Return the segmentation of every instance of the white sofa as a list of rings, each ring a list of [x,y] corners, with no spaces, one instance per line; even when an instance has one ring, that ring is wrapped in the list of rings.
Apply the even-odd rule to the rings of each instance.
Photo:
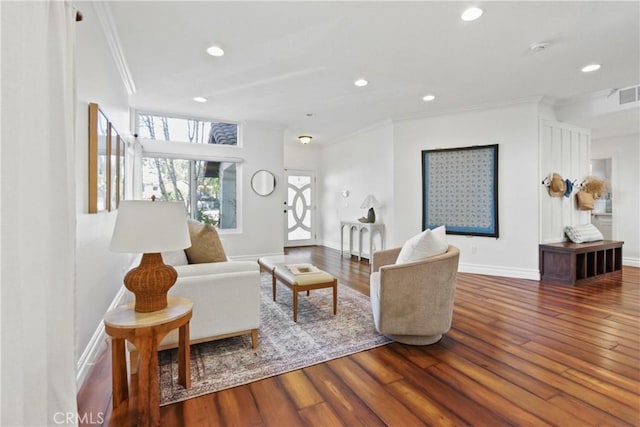
[[[253,348],[258,345],[257,334],[260,322],[260,275],[258,263],[249,261],[232,261],[196,264],[188,264],[184,250],[162,254],[165,264],[174,266],[178,274],[177,282],[169,291],[169,295],[188,297],[193,303],[193,314],[190,323],[190,343],[195,344],[235,336],[251,334]],[[177,329],[168,334],[160,345],[160,350],[178,347],[178,333]],[[134,346],[128,344],[132,362],[137,359],[138,354]],[[134,295],[127,290],[126,300],[130,301],[134,300]],[[136,370],[136,364],[131,363],[132,373]],[[133,267],[139,264],[139,258],[134,262]]]

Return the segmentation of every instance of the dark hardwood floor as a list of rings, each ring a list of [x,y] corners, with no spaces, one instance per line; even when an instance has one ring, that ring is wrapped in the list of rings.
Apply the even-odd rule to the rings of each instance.
[[[640,269],[625,267],[620,275],[576,287],[543,284],[535,281],[459,273],[452,328],[439,343],[421,348],[395,343],[292,372],[161,408],[161,426],[311,426],[370,425],[374,426],[451,425],[495,426],[509,425],[606,426],[640,426]],[[78,396],[79,415],[104,413],[105,426],[130,425],[133,414],[111,414],[110,351],[107,342]],[[289,250],[338,277],[340,283],[368,294],[369,263],[340,258],[339,251],[321,247],[308,247]]]

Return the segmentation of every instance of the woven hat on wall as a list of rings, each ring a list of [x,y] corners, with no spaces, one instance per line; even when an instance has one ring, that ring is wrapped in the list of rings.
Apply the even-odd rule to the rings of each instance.
[[[560,197],[564,196],[567,189],[565,180],[557,173],[553,173],[553,174],[548,190],[550,196],[555,197]]]

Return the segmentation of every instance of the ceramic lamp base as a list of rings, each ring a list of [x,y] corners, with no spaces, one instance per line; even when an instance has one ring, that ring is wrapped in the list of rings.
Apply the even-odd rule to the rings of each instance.
[[[368,209],[367,222],[370,223],[375,223],[376,220],[374,208],[372,207]]]
[[[143,313],[151,312],[161,310],[167,307],[167,292],[175,283],[177,279],[177,271],[171,266],[164,264],[160,253],[148,253],[143,255],[139,266],[128,272],[124,280],[125,287],[135,295],[135,311]]]

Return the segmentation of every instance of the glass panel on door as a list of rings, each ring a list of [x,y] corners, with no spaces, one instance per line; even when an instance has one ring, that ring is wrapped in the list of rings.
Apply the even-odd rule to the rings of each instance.
[[[314,190],[313,186],[315,181],[312,174],[301,172],[297,173],[292,171],[287,173],[287,200],[285,208],[287,214],[286,241],[286,246],[300,246],[314,244],[314,234],[313,226],[314,222],[313,199]]]

